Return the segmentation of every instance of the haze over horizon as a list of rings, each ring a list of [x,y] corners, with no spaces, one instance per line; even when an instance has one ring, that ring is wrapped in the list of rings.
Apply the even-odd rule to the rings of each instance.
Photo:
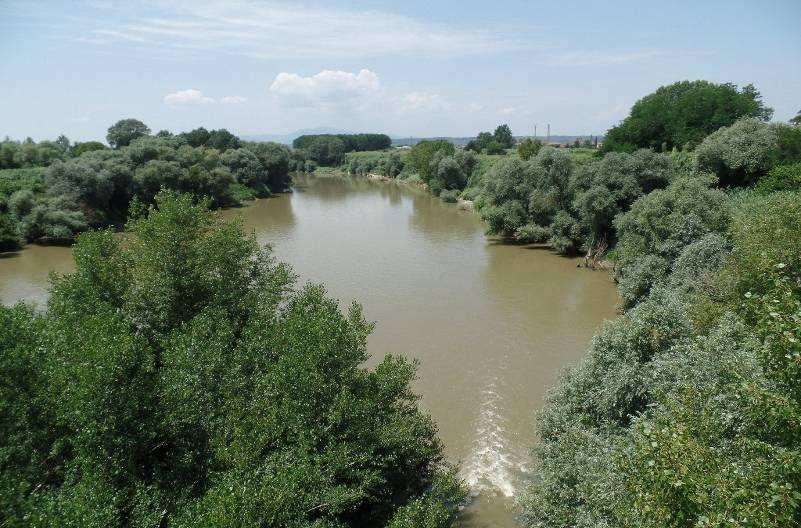
[[[285,134],[301,129],[324,127],[388,133],[397,136],[471,136],[507,121],[516,135],[532,134],[535,122],[541,135],[549,122],[552,134],[601,134],[625,116],[635,100],[661,86],[685,78],[755,85],[775,112],[773,120],[786,121],[801,108],[801,37],[795,27],[801,16],[801,2],[782,0],[757,4],[722,2],[677,2],[666,16],[663,6],[627,1],[609,5],[514,1],[494,3],[408,1],[401,4],[377,0],[304,2],[301,6],[279,2],[188,0],[112,2],[86,0],[74,3],[13,0],[0,4],[0,48],[4,64],[0,76],[5,95],[0,101],[0,137],[51,139],[62,133],[75,140],[103,139],[109,125],[125,116],[141,119],[154,130],[184,131],[199,126],[228,129],[238,135]]]

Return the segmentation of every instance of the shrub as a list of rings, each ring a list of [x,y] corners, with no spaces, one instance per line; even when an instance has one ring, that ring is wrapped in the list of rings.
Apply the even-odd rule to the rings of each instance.
[[[764,123],[756,119],[743,119],[730,126],[722,128],[706,138],[696,150],[696,170],[712,172],[717,175],[722,186],[750,186],[771,169],[778,151],[778,138],[775,126]]]
[[[549,228],[541,226],[537,224],[526,224],[517,229],[514,235],[515,241],[522,243],[539,243],[547,241],[551,236],[551,231]]]
[[[21,239],[15,223],[8,214],[0,213],[0,252],[12,251],[21,248]]]
[[[537,154],[543,145],[542,141],[529,138],[526,138],[519,143],[517,149],[518,154],[520,158],[524,160],[528,160]]]
[[[712,232],[722,233],[727,229],[730,216],[726,195],[721,191],[709,188],[706,183],[698,179],[681,178],[662,190],[656,190],[636,201],[628,212],[617,217],[614,222],[618,235],[617,252],[621,266],[628,265],[643,256],[651,254],[658,256],[671,264],[686,246]]]
[[[459,196],[459,190],[444,190],[440,192],[439,196],[443,202],[450,203],[457,203]]]
[[[669,266],[665,259],[655,255],[646,255],[623,267],[619,277],[619,291],[624,303],[624,307],[632,307],[646,297],[654,285],[666,279],[669,270]]]
[[[578,221],[565,211],[561,210],[556,215],[550,227],[550,235],[549,244],[558,254],[570,254],[574,253],[579,249],[582,238],[581,228]]]
[[[782,191],[797,191],[801,190],[801,163],[794,163],[796,164],[778,166],[771,169],[767,175],[759,179],[756,185],[755,190],[759,193],[764,194]]]

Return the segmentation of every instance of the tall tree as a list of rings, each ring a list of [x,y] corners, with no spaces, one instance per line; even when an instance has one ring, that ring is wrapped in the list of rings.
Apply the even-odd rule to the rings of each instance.
[[[662,87],[636,102],[627,118],[607,132],[602,148],[604,152],[615,151],[631,152],[639,148],[648,148],[659,151],[696,146],[708,135],[722,127],[731,125],[741,117],[752,117],[762,120],[768,120],[774,111],[764,105],[760,95],[753,85],[748,85],[739,90],[734,84],[717,84],[702,80],[692,81],[683,81]]]
[[[128,146],[134,139],[144,136],[149,135],[151,131],[144,123],[136,119],[122,119],[109,128],[106,138],[109,144],[113,148],[118,148]]]

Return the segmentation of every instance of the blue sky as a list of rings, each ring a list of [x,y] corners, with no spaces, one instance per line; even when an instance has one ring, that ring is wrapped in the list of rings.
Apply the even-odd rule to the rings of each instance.
[[[71,1],[0,0],[0,135],[45,139],[64,133],[77,140],[103,138],[108,125],[123,117],[138,117],[154,129],[227,128],[237,134],[281,133],[318,126],[406,135],[472,135],[507,121],[516,134],[530,134],[536,122],[541,133],[549,122],[553,134],[599,134],[625,116],[633,102],[663,84],[688,78],[756,85],[779,120],[789,120],[801,107],[801,0],[639,1],[365,1],[280,2],[247,0]]]

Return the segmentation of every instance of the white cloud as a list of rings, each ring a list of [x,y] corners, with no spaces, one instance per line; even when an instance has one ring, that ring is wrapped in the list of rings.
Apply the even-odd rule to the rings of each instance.
[[[510,107],[505,107],[498,109],[498,113],[502,115],[508,116],[518,112],[518,109],[515,107],[508,106]]]
[[[469,112],[480,112],[484,110],[485,106],[474,102],[469,104],[467,108]]]
[[[441,110],[448,106],[439,94],[434,94],[423,92],[419,92],[415,91],[407,94],[402,98],[402,105],[405,110],[423,110],[430,111]]]
[[[357,73],[329,70],[324,70],[312,76],[304,77],[295,73],[279,73],[269,87],[269,91],[286,104],[298,106],[338,105],[362,102],[371,96],[378,94],[380,87],[378,77],[374,72],[363,68]]]
[[[204,54],[215,52],[261,58],[342,57],[384,56],[389,55],[460,56],[490,53],[523,48],[522,44],[484,29],[458,28],[387,12],[313,6],[277,1],[258,2],[254,0],[167,0],[150,5],[158,7],[152,16],[144,16],[132,7],[127,18],[114,25],[99,26],[78,37],[107,43],[122,42],[129,46],[146,47],[163,54],[169,52]]]
[[[194,89],[188,89],[186,90],[180,90],[166,95],[163,99],[165,103],[170,105],[191,104],[197,105],[200,104],[210,104],[215,102],[213,98],[204,96],[201,91]]]
[[[225,96],[219,99],[220,103],[229,105],[234,104],[240,104],[247,101],[246,97],[235,95],[232,96]]]

